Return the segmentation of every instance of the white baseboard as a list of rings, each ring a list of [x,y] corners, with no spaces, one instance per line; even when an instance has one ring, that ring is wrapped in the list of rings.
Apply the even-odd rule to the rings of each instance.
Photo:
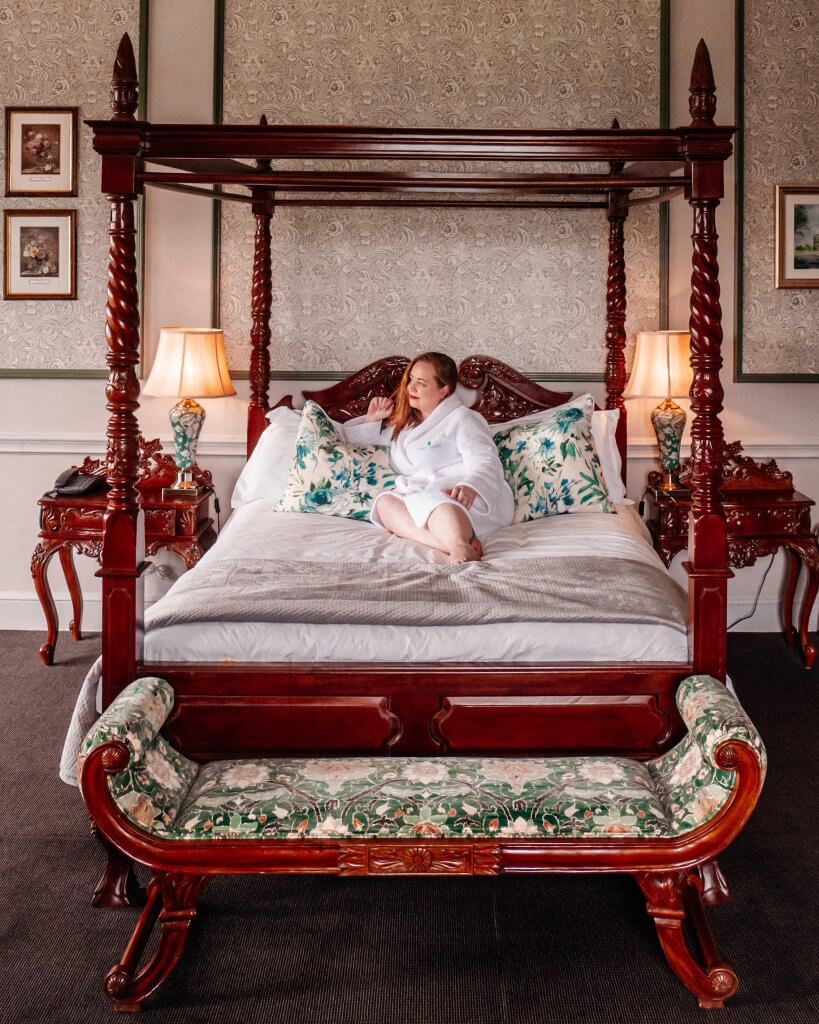
[[[45,620],[41,605],[35,593],[23,591],[6,590],[0,592],[0,629],[35,630],[45,633]],[[82,627],[84,631],[95,632],[101,628],[101,595],[90,595],[83,594],[83,605]],[[67,592],[63,594],[53,594],[61,630],[66,630],[73,615],[70,597]]]
[[[45,621],[38,597],[32,592],[7,590],[0,592],[0,630],[29,630],[45,633]],[[760,600],[753,617],[737,625],[732,632],[779,632],[781,628],[780,611],[781,606],[778,599],[771,597]],[[98,632],[101,627],[101,599],[99,595],[84,596],[83,630],[87,632]],[[61,630],[66,630],[72,617],[70,597],[65,593],[54,595]],[[729,623],[751,612],[754,597],[750,597],[729,602]],[[815,609],[813,627],[816,628],[816,613]],[[799,595],[797,595],[797,610],[799,607]]]

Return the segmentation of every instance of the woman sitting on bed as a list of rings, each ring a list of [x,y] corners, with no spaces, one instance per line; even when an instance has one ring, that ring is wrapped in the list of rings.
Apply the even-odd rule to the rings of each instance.
[[[390,398],[372,398],[366,416],[349,421],[344,427],[346,438],[354,443],[390,445],[390,458],[397,475],[395,489],[376,495],[370,519],[393,534],[447,553],[452,564],[478,560],[484,555],[479,538],[513,521],[514,500],[485,418],[463,405],[456,395],[457,371],[455,362],[447,355],[431,352],[416,356],[406,369],[394,401]]]

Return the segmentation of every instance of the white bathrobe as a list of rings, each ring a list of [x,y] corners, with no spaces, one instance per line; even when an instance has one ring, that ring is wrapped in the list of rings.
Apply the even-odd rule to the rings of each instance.
[[[370,518],[378,525],[382,525],[377,509],[378,500],[387,492],[401,497],[418,528],[423,528],[433,510],[443,504],[452,504],[466,512],[478,538],[511,523],[514,512],[514,495],[505,480],[499,455],[484,417],[464,406],[456,395],[451,395],[442,401],[422,423],[401,432],[395,441],[391,441],[392,427],[383,427],[381,422],[366,423],[363,416],[344,423],[344,435],[351,443],[389,445],[391,462],[398,476],[393,490],[379,493],[374,500]],[[443,491],[465,484],[475,490],[476,497],[471,508],[467,509]]]

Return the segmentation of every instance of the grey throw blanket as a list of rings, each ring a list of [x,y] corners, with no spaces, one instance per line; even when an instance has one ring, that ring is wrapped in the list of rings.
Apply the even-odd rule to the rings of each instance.
[[[510,622],[564,622],[643,623],[669,626],[685,633],[688,608],[684,592],[662,568],[637,561],[596,557],[572,556],[497,563],[488,560],[456,566],[410,562],[354,562],[242,559],[207,562],[181,577],[172,590],[148,611],[145,625],[152,628],[187,623],[226,621],[309,623],[313,624],[466,625]]]

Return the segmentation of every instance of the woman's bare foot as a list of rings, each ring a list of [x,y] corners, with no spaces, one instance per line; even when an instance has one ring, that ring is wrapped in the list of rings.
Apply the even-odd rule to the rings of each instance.
[[[447,561],[451,564],[462,564],[467,562],[480,560],[481,556],[475,549],[472,542],[453,545]]]

